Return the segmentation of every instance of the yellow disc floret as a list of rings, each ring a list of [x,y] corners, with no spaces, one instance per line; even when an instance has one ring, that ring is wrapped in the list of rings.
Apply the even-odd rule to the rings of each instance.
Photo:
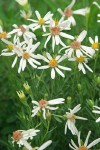
[[[11,51],[12,51],[14,47],[14,46],[10,44],[6,47]]]
[[[49,66],[53,68],[55,68],[56,67],[58,63],[56,59],[51,59],[49,63]]]
[[[85,146],[81,146],[77,149],[80,150],[88,150]]]
[[[1,34],[0,32],[0,39],[5,38],[7,37],[7,33],[6,32],[2,32]]]
[[[45,20],[42,18],[41,17],[38,21],[38,24],[41,25],[45,23]]]
[[[98,42],[94,42],[92,45],[93,50],[94,49],[98,49],[99,47],[99,43]]]
[[[85,61],[85,57],[83,56],[79,56],[81,57],[77,57],[76,60],[76,61],[80,62],[84,62]]]
[[[24,59],[28,59],[30,56],[31,55],[27,52],[24,52],[22,56]]]

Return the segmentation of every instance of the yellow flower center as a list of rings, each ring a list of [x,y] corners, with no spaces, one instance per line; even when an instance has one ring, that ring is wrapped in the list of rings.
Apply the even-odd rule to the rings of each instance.
[[[19,28],[19,30],[20,28],[23,33],[26,31],[26,30],[22,24]]]
[[[49,63],[49,66],[53,68],[57,66],[58,63],[56,59],[51,59]]]
[[[98,42],[94,42],[92,45],[93,50],[94,49],[98,49],[99,47],[99,43]]]
[[[75,121],[76,117],[74,114],[69,118],[71,121]]]
[[[46,100],[42,99],[39,101],[39,106],[42,108],[47,106],[48,104],[48,102]]]
[[[7,37],[7,33],[6,32],[2,32],[1,34],[0,32],[0,39],[5,38]]]
[[[23,52],[22,58],[23,56],[24,59],[28,59],[30,56],[31,55],[27,52]]]
[[[10,44],[6,47],[11,51],[12,51],[14,47],[14,46]]]
[[[32,148],[32,150],[37,150],[34,148]]]
[[[51,34],[54,35],[59,35],[60,33],[60,28],[56,26],[55,27],[51,27],[50,30]]]
[[[75,41],[70,44],[71,48],[75,49],[73,50],[80,49],[81,45],[81,43],[77,41]]]
[[[79,56],[81,57],[78,57],[77,56],[76,61],[80,62],[84,62],[85,60],[84,56]]]
[[[13,137],[15,141],[19,141],[22,137],[22,133],[20,131],[17,131],[13,132]]]
[[[41,25],[45,23],[45,20],[42,18],[41,17],[38,21],[38,24]]]
[[[80,150],[88,150],[85,146],[81,146],[77,149]]]
[[[72,10],[68,9],[64,11],[64,15],[67,17],[73,16],[72,15]]]

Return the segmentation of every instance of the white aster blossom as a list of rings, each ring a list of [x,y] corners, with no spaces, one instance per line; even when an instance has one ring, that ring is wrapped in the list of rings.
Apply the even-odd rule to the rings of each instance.
[[[59,8],[58,7],[58,11],[62,16],[63,17],[67,19],[68,19],[68,22],[69,20],[74,27],[76,24],[75,17],[74,19],[73,15],[81,15],[85,16],[89,11],[89,8],[84,8],[76,10],[72,10],[73,7],[76,1],[77,0],[72,0],[72,2],[66,7],[64,11],[63,11]]]
[[[39,56],[35,55],[34,53],[37,48],[40,44],[40,42],[37,42],[37,43],[33,45],[32,42],[32,38],[29,42],[27,47],[23,48],[21,48],[20,52],[19,50],[20,54],[20,62],[18,70],[18,73],[20,73],[20,72],[25,70],[27,62],[34,68],[37,68],[37,65],[41,65],[41,63],[35,59],[39,59]],[[16,63],[15,61],[15,63],[14,66]]]
[[[43,17],[42,18],[40,14],[36,9],[35,13],[37,17],[38,20],[31,19],[27,19],[33,22],[30,26],[29,24],[30,28],[30,29],[34,30],[33,31],[37,29],[42,28],[44,32],[46,32],[46,28],[49,23],[50,25],[50,20],[53,15],[53,14],[50,13],[52,12],[49,12]]]
[[[30,9],[27,13],[25,10],[20,10],[20,13],[21,17],[27,20],[28,19],[32,16],[32,11]]]
[[[27,4],[28,2],[28,0],[17,0],[15,1],[19,3],[19,5],[23,6]]]
[[[13,142],[13,143],[16,142],[19,146],[20,148],[23,144],[27,149],[29,145],[27,141],[29,139],[31,139],[32,140],[35,135],[36,137],[37,133],[41,130],[30,129],[28,130],[18,130],[13,132],[13,138],[12,136]]]
[[[2,30],[4,29],[0,26],[0,38],[1,40],[10,38],[11,37],[10,33],[8,33]]]
[[[40,54],[40,58],[44,60],[44,61],[48,63],[47,65],[41,66],[37,68],[40,69],[46,69],[51,68],[51,78],[54,79],[55,79],[55,72],[56,72],[61,76],[64,78],[65,76],[61,70],[71,71],[71,68],[65,67],[58,64],[63,61],[63,60],[67,58],[67,56],[65,55],[63,56],[59,55],[53,58],[49,53],[46,53],[47,58],[41,55]]]
[[[24,24],[19,26],[15,24],[12,26],[16,29],[14,29],[8,34],[14,34],[18,36],[19,37],[23,36],[24,40],[27,41],[30,39],[38,40],[36,38],[36,36],[33,32],[29,31],[29,26],[28,25],[24,25]]]
[[[37,113],[42,111],[43,113],[43,118],[46,119],[46,113],[50,111],[48,110],[54,110],[58,109],[58,107],[54,107],[51,105],[54,105],[63,104],[65,100],[66,99],[60,98],[56,98],[58,99],[49,100],[49,101],[42,99],[38,102],[33,100],[32,103],[36,106],[33,106],[32,115],[33,118]]]
[[[77,119],[83,120],[87,120],[87,118],[79,117],[81,116],[76,116],[75,113],[77,113],[81,108],[80,104],[77,105],[77,106],[72,109],[68,109],[70,110],[70,112],[66,112],[66,115],[67,121],[65,125],[65,135],[67,132],[67,128],[69,128],[69,129],[72,133],[73,135],[78,134],[78,131],[75,125]]]
[[[44,45],[44,47],[45,49],[48,42],[49,42],[52,37],[52,48],[54,52],[55,45],[59,45],[59,44],[63,46],[65,46],[65,45],[62,41],[60,37],[71,39],[74,39],[74,37],[66,33],[62,32],[64,30],[70,30],[71,29],[70,26],[70,22],[66,20],[65,22],[63,19],[60,19],[59,21],[51,19],[50,22],[50,28],[49,26],[50,33],[43,34],[43,36],[48,36]]]
[[[95,40],[94,40],[90,37],[89,36],[89,40],[91,44],[91,46],[94,50],[98,50],[99,49],[99,45],[98,36],[95,36]]]
[[[82,55],[80,57],[72,58],[68,59],[72,61],[76,61],[78,63],[78,67],[79,71],[82,71],[84,75],[85,73],[86,75],[86,71],[85,68],[89,70],[90,72],[94,72],[93,71],[87,64],[88,62],[88,58]]]
[[[100,107],[96,106],[93,107],[98,110],[94,110],[91,112],[98,114],[100,114]],[[96,121],[96,122],[100,122],[100,116]]]
[[[75,144],[73,140],[71,140],[71,144],[69,144],[70,148],[74,150],[90,150],[90,148],[94,146],[100,142],[100,138],[99,138],[95,140],[89,144],[88,143],[89,138],[91,133],[91,131],[89,131],[85,141],[83,145],[81,142],[80,135],[80,131],[78,134],[78,146]]]
[[[92,47],[89,47],[81,44],[82,40],[83,41],[87,34],[87,31],[83,30],[75,40],[68,46],[63,47],[59,52],[64,49],[66,49],[65,52],[68,56],[70,58],[71,57],[75,57],[73,56],[79,57],[83,55],[84,54],[90,57],[92,57],[94,55],[95,51]]]

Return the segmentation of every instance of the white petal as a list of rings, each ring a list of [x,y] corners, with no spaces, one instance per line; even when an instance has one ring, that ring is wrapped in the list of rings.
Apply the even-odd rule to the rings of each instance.
[[[26,66],[26,59],[24,59],[23,62],[22,66],[22,70],[23,72]]]
[[[83,30],[80,34],[77,39],[77,41],[82,42],[86,36],[87,35],[87,31],[85,30]]]
[[[87,63],[84,63],[85,67],[91,72],[93,72],[93,70],[87,65],[85,64]]]
[[[64,37],[65,38],[72,39],[73,41],[74,37],[70,35],[63,32],[60,32],[60,36]]]
[[[73,24],[71,25],[76,26],[76,22],[73,16],[71,16],[67,19]]]
[[[37,18],[40,19],[41,17],[40,13],[37,11],[35,11]]]
[[[47,52],[46,53],[47,57],[49,60],[53,59],[51,55]]]
[[[73,11],[73,14],[76,14],[85,16],[89,11],[89,9],[87,8],[83,8],[81,9],[80,9]]]
[[[46,119],[46,112],[45,108],[42,108],[43,112],[43,118]]]
[[[61,70],[60,70],[56,67],[55,69],[59,75],[61,75],[64,79],[65,76]]]
[[[59,98],[57,99],[49,100],[48,103],[49,105],[53,105],[60,104],[64,103],[65,99],[61,98]]]
[[[63,70],[71,71],[71,68],[66,67],[59,65],[58,64],[58,68],[62,69]]]
[[[91,133],[91,131],[89,131],[85,141],[84,146],[87,147],[89,138]]]
[[[51,66],[48,65],[43,66],[37,68],[39,69],[47,69]]]
[[[98,36],[95,36],[95,42],[99,43],[98,42]]]
[[[45,49],[46,47],[46,46],[49,41],[51,37],[51,35],[49,35],[46,40],[44,47]]]
[[[56,46],[57,45],[59,45],[60,41],[59,35],[55,35]]]
[[[17,58],[19,57],[16,56],[12,64],[12,69],[14,67],[17,61]]]
[[[100,116],[96,121],[96,122],[100,122]]]
[[[22,68],[23,60],[23,58],[21,58],[18,70],[18,73],[20,73]]]
[[[90,37],[89,36],[89,41],[92,45],[94,43],[93,39]]]
[[[81,109],[81,105],[79,103],[78,105],[74,107],[71,111],[72,113],[76,113],[77,112]]]
[[[40,146],[41,147],[37,149],[39,150],[43,150],[51,144],[53,142],[50,140],[46,142]]]
[[[53,67],[51,70],[51,78],[54,79],[55,77],[55,71]]]
[[[76,1],[77,0],[72,0],[72,2],[68,5],[66,9],[71,9],[74,5]]]
[[[66,135],[67,131],[67,122],[66,122],[65,126],[65,130],[64,132]]]
[[[76,115],[76,119],[83,120],[88,120],[88,119],[83,117],[77,116]]]
[[[53,35],[52,38],[52,47],[54,53],[55,43],[55,39]]]
[[[29,58],[28,60],[29,64],[34,68],[36,68],[38,67],[34,64],[33,63]]]
[[[80,135],[80,131],[78,134],[78,144],[80,148],[81,145]]]
[[[100,138],[99,138],[95,140],[86,147],[89,149],[100,142]]]
[[[23,143],[23,144],[25,147],[26,148],[29,150],[32,150],[32,148],[28,142],[26,140],[22,139],[21,139]]]

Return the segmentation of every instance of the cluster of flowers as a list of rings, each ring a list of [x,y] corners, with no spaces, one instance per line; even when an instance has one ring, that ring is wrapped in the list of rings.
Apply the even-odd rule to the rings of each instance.
[[[66,7],[64,11],[62,11],[59,7],[58,11],[62,16],[60,20],[58,21],[53,19],[53,14],[49,11],[43,18],[37,10],[35,12],[37,19],[38,20],[30,19],[27,20],[32,22],[32,23],[28,25],[22,24],[24,25],[19,26],[15,24],[13,25],[14,29],[10,32],[6,33],[8,32],[3,31],[2,27],[0,27],[0,39],[7,45],[6,49],[2,50],[1,56],[15,56],[14,60],[12,64],[12,69],[16,64],[19,58],[20,60],[18,69],[18,73],[25,70],[27,62],[28,63],[34,68],[41,69],[46,69],[51,68],[51,78],[54,79],[55,77],[55,72],[57,72],[60,76],[65,77],[64,73],[61,70],[71,71],[71,68],[60,65],[61,62],[66,59],[70,61],[76,61],[78,64],[78,69],[84,73],[82,74],[86,74],[86,72],[85,68],[86,68],[91,72],[93,72],[91,68],[87,65],[89,59],[93,57],[95,53],[99,48],[98,36],[95,36],[95,40],[94,40],[90,37],[89,36],[89,40],[91,44],[90,48],[89,46],[82,45],[82,41],[83,41],[87,34],[87,31],[83,30],[77,37],[75,36],[69,35],[63,31],[67,31],[71,30],[71,27],[76,25],[76,21],[75,20],[74,15],[77,14],[85,16],[85,15],[90,12],[88,8],[84,8],[77,10],[72,10],[73,7],[76,1],[77,0],[72,0],[71,4],[70,4]],[[77,147],[73,140],[71,140],[71,144],[68,145],[74,150],[87,150],[91,148],[93,146],[100,142],[100,138],[97,139],[88,145],[88,140],[91,132],[89,130],[89,132],[85,141],[84,144],[81,144],[80,135],[75,125],[76,121],[76,119],[87,120],[87,118],[80,117],[75,115],[75,113],[77,113],[81,108],[79,103],[77,106],[72,109],[69,109],[70,112],[66,112],[64,116],[67,121],[65,125],[65,135],[67,132],[67,127],[71,130],[72,134],[78,136],[78,145]],[[44,149],[52,143],[52,141],[50,140],[44,143],[42,146],[33,148],[27,141],[37,135],[38,130],[34,129],[31,129],[27,130],[18,130],[14,132],[13,133],[13,142],[18,142],[16,143],[20,146],[24,145],[28,150],[42,150]],[[55,110],[59,108],[57,107],[52,107],[52,105],[56,105],[64,103],[64,99],[63,98],[59,98],[57,99],[50,100],[48,101],[43,99],[38,102],[38,101],[33,100],[32,103],[34,104],[32,112],[32,117],[33,117],[39,112],[43,112],[43,118],[46,119],[46,114],[51,110]],[[42,35],[43,37],[47,36],[47,38],[44,44],[44,48],[46,49],[49,41],[52,40],[52,50],[50,53],[46,52],[46,55],[36,54],[35,51],[39,46],[40,42],[33,44],[34,43],[32,42],[37,40],[36,34],[35,36],[35,31],[40,28],[43,30],[44,34]],[[62,41],[63,38],[72,40],[70,45],[66,45],[64,41]],[[62,48],[58,50],[56,57],[53,53],[57,50],[54,48],[59,45],[63,46],[62,47]],[[99,110],[95,110],[92,112],[96,113],[100,114],[100,108],[96,106],[93,106]],[[48,64],[41,66],[40,67],[41,63],[37,60],[42,60]],[[14,35],[13,40],[12,42],[7,39],[13,37],[10,35]],[[65,50],[63,55],[60,54],[62,50]],[[98,123],[100,120],[100,118],[98,118],[97,121]],[[25,15],[24,11],[21,15]],[[16,1],[20,2],[20,0]],[[52,56],[51,54],[52,52],[53,54]],[[48,29],[48,34],[47,32]]]
[[[55,77],[55,71],[63,77],[65,77],[64,73],[60,70],[64,70],[71,71],[71,68],[60,65],[61,62],[66,59],[70,61],[74,61],[78,62],[78,67],[79,71],[82,71],[86,75],[85,66],[89,71],[93,72],[91,68],[87,65],[88,61],[89,58],[93,57],[96,51],[94,50],[98,50],[99,45],[97,36],[95,36],[95,40],[93,40],[90,36],[89,38],[90,44],[91,42],[91,47],[83,45],[82,46],[82,42],[87,35],[87,31],[83,30],[77,37],[77,38],[64,32],[64,31],[71,30],[71,25],[75,26],[76,22],[73,16],[75,14],[83,15],[84,16],[88,12],[88,8],[85,8],[74,11],[72,11],[72,8],[75,3],[75,0],[72,0],[71,4],[62,11],[59,7],[58,11],[63,15],[59,21],[53,19],[53,13],[49,12],[43,17],[41,17],[40,13],[37,11],[35,11],[36,17],[37,15],[37,20],[31,19],[27,19],[32,22],[29,26],[24,24],[19,26],[15,24],[13,25],[14,29],[10,32],[8,33],[3,31],[2,27],[0,27],[0,38],[6,45],[7,43],[7,48],[3,50],[2,51],[1,55],[4,56],[10,56],[14,55],[16,57],[15,58],[12,64],[12,68],[14,67],[17,62],[18,58],[20,59],[19,67],[18,69],[18,73],[25,70],[27,61],[33,68],[42,69],[46,69],[51,68],[51,78],[54,79]],[[49,52],[46,52],[46,56],[44,56],[40,54],[35,54],[35,50],[37,49],[40,44],[40,42],[38,42],[34,44],[33,43],[34,40],[37,40],[36,36],[34,32],[41,27],[45,33],[46,32],[48,28],[49,33],[46,33],[41,36],[47,36],[47,38],[44,44],[44,48],[48,47],[47,46],[47,44],[52,38],[52,52],[48,53]],[[51,53],[55,51],[55,46],[61,45],[62,47],[57,53],[55,57],[54,52],[52,56],[51,57]],[[72,40],[72,41],[70,45],[66,45],[61,39],[61,38],[65,38]],[[41,64],[38,60],[41,59],[47,63],[47,65],[38,67],[38,65],[42,65]],[[7,40],[14,34],[13,42]],[[65,53],[63,56],[59,53],[64,49],[65,49]],[[21,40],[23,36],[23,41],[21,41]]]

